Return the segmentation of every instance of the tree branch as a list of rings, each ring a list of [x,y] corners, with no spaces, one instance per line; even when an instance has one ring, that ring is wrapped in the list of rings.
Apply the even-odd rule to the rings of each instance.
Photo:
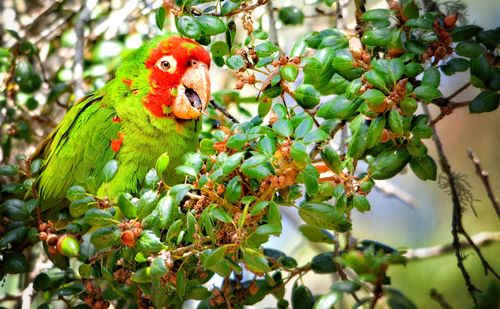
[[[409,261],[421,260],[440,256],[454,252],[454,248],[453,244],[446,244],[444,245],[421,248],[411,249],[407,250],[404,255]],[[484,247],[495,243],[500,242],[500,232],[482,232],[475,235],[471,236],[471,240],[479,247]],[[463,249],[472,247],[468,241],[461,241],[460,245]]]
[[[430,294],[431,299],[435,300],[443,309],[452,309],[453,307],[444,299],[443,295],[439,293],[435,288],[431,289]]]
[[[457,261],[457,265],[459,268],[465,281],[469,293],[475,304],[478,302],[476,295],[479,290],[472,282],[469,274],[464,265],[464,258],[461,253],[461,248],[462,246],[459,238],[459,234],[463,235],[469,244],[475,251],[482,264],[486,275],[489,269],[497,278],[500,278],[485,259],[480,250],[475,244],[463,227],[462,218],[462,208],[458,189],[455,177],[444,151],[442,143],[435,127],[432,127],[433,135],[432,137],[435,144],[438,155],[441,168],[448,180],[453,207],[452,212],[452,243]],[[428,117],[430,115],[428,107],[424,103],[423,108]]]
[[[500,208],[499,203],[494,194],[490,183],[489,178],[488,172],[481,167],[479,158],[477,157],[471,148],[467,149],[467,154],[470,159],[473,163],[475,167],[476,174],[478,175],[482,182],[486,190],[493,207],[495,210],[498,218],[500,219]]]
[[[210,104],[217,110],[221,112],[221,113],[233,122],[235,123],[239,123],[239,121],[232,115],[228,112],[226,108],[220,105],[213,100],[210,100]]]

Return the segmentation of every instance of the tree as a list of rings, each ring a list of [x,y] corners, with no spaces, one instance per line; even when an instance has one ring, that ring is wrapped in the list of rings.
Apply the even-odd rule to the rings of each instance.
[[[279,43],[276,22],[286,25],[301,25],[307,16],[300,8],[266,0],[248,1],[219,1],[165,1],[158,8],[147,2],[114,7],[112,3],[80,4],[74,9],[65,1],[56,2],[42,9],[29,25],[17,31],[7,29],[4,39],[9,47],[0,49],[0,67],[6,78],[1,106],[3,155],[1,205],[1,277],[12,278],[13,273],[24,279],[23,294],[6,295],[4,301],[20,302],[23,295],[45,308],[57,300],[74,307],[107,307],[111,303],[141,307],[180,307],[185,300],[201,300],[199,307],[237,308],[258,303],[267,295],[275,296],[278,308],[328,308],[343,301],[372,308],[384,301],[391,307],[415,308],[413,302],[391,284],[386,270],[420,255],[422,251],[403,252],[378,241],[356,240],[350,213],[371,210],[367,197],[379,180],[391,179],[407,166],[422,180],[436,181],[438,167],[422,140],[433,139],[442,174],[436,184],[448,190],[453,205],[451,247],[438,248],[436,253],[454,251],[467,290],[474,304],[486,307],[498,300],[496,281],[486,291],[479,291],[469,274],[460,249],[472,245],[486,272],[498,279],[498,275],[483,257],[478,246],[492,240],[469,237],[462,221],[462,209],[473,200],[462,176],[451,169],[434,125],[458,108],[467,107],[471,113],[492,112],[499,107],[499,58],[500,28],[488,30],[457,20],[464,9],[458,1],[440,5],[428,0],[422,8],[415,0],[387,1],[385,8],[367,10],[365,1],[323,1],[311,5],[315,14],[328,16],[336,25],[304,33],[287,52]],[[13,162],[11,156],[34,144],[53,127],[53,119],[86,91],[98,88],[113,70],[121,53],[170,26],[182,35],[196,40],[211,50],[213,64],[236,76],[237,81],[214,93],[198,152],[186,155],[184,165],[176,167],[186,183],[167,187],[161,176],[169,160],[163,155],[144,180],[140,194],[123,193],[117,201],[98,198],[92,189],[74,185],[67,191],[68,207],[58,215],[59,225],[40,214],[34,184],[42,162],[19,154]],[[330,244],[329,248],[302,265],[283,251],[265,247],[270,236],[282,234],[283,220],[279,209],[284,207],[295,208],[303,221],[297,228],[309,242]],[[336,275],[328,292],[316,296],[300,279],[309,273]],[[471,81],[445,98],[439,90],[442,76],[467,71]],[[498,216],[499,209],[488,179],[474,154],[470,153]],[[470,87],[482,90],[471,102],[455,102],[456,95]],[[43,252],[50,258],[50,269],[31,258]],[[442,114],[432,119],[427,106],[437,106]],[[341,28],[350,17],[356,21],[355,29]],[[447,300],[435,290],[432,295],[444,307]],[[222,279],[215,287],[206,283],[217,275]],[[354,5],[354,16],[345,16],[347,5]],[[74,46],[76,55],[64,55]],[[109,165],[110,179],[116,170]],[[285,298],[286,289],[291,290],[291,297]]]

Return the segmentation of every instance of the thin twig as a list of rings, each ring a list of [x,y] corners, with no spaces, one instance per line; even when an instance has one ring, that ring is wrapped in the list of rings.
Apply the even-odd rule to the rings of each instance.
[[[420,260],[442,256],[453,252],[454,250],[453,244],[446,244],[444,245],[412,249],[407,250],[404,255],[409,261]],[[471,240],[479,247],[484,247],[495,243],[500,242],[500,232],[482,232],[475,235],[471,236]],[[471,246],[468,241],[461,241],[460,243],[461,249],[470,248]]]
[[[459,88],[453,93],[446,98],[449,100],[451,100],[452,99],[459,94],[465,90],[471,85],[470,82],[467,82],[466,84]]]
[[[375,189],[379,191],[385,195],[389,197],[393,197],[400,201],[404,204],[408,206],[413,209],[417,207],[417,202],[415,198],[411,195],[405,191],[394,185],[388,181],[384,180],[378,180],[375,185]]]
[[[435,127],[432,127],[433,135],[432,137],[435,144],[438,155],[441,168],[448,179],[453,206],[452,215],[452,245],[454,249],[457,260],[457,264],[462,274],[469,293],[475,304],[479,303],[475,294],[480,290],[473,284],[469,274],[464,265],[464,258],[461,253],[461,244],[459,238],[459,234],[463,235],[477,254],[483,266],[486,274],[489,269],[497,278],[498,276],[485,259],[481,252],[464,229],[462,221],[462,209],[459,194],[456,183],[455,177],[444,151],[443,146]],[[423,109],[428,116],[430,115],[429,110],[426,105],[423,105]]]
[[[430,295],[431,299],[435,300],[440,306],[441,308],[446,309],[453,309],[453,307],[444,299],[443,295],[439,293],[436,289],[432,288],[430,292]]]
[[[232,11],[224,16],[228,17],[231,16],[238,14],[242,12],[249,11],[256,9],[258,7],[270,2],[269,0],[258,0],[255,4],[249,5],[243,5],[239,8],[237,9]],[[220,13],[214,13],[210,15],[218,16],[222,16],[221,15]]]
[[[239,121],[232,115],[228,112],[226,108],[220,105],[213,100],[210,100],[210,104],[217,110],[221,112],[223,114],[233,122],[235,123],[239,123]]]
[[[266,3],[266,11],[269,21],[269,37],[270,41],[274,43],[279,47],[279,44],[277,32],[275,15],[274,14],[272,1],[270,1]]]
[[[500,206],[498,201],[494,195],[489,179],[489,175],[488,172],[481,167],[479,158],[477,157],[471,148],[467,149],[467,154],[470,159],[473,163],[475,167],[476,174],[478,175],[482,182],[487,192],[489,198],[496,212],[498,218],[500,219]]]

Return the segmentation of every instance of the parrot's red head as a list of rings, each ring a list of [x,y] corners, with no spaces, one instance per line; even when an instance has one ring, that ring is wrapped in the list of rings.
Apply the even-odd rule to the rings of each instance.
[[[169,36],[158,43],[150,52],[145,64],[146,67],[149,72],[149,80],[150,90],[144,98],[143,102],[146,108],[154,115],[158,117],[164,117],[170,115],[180,119],[195,119],[199,118],[206,107],[210,98],[210,80],[208,72],[210,64],[210,57],[207,51],[201,46],[193,40],[174,36]]]

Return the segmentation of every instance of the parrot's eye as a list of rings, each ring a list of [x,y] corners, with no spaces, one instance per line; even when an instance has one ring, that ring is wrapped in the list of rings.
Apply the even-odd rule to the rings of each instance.
[[[162,56],[156,63],[157,68],[164,72],[173,73],[176,69],[176,61],[174,57],[169,55],[164,55],[166,56]]]

